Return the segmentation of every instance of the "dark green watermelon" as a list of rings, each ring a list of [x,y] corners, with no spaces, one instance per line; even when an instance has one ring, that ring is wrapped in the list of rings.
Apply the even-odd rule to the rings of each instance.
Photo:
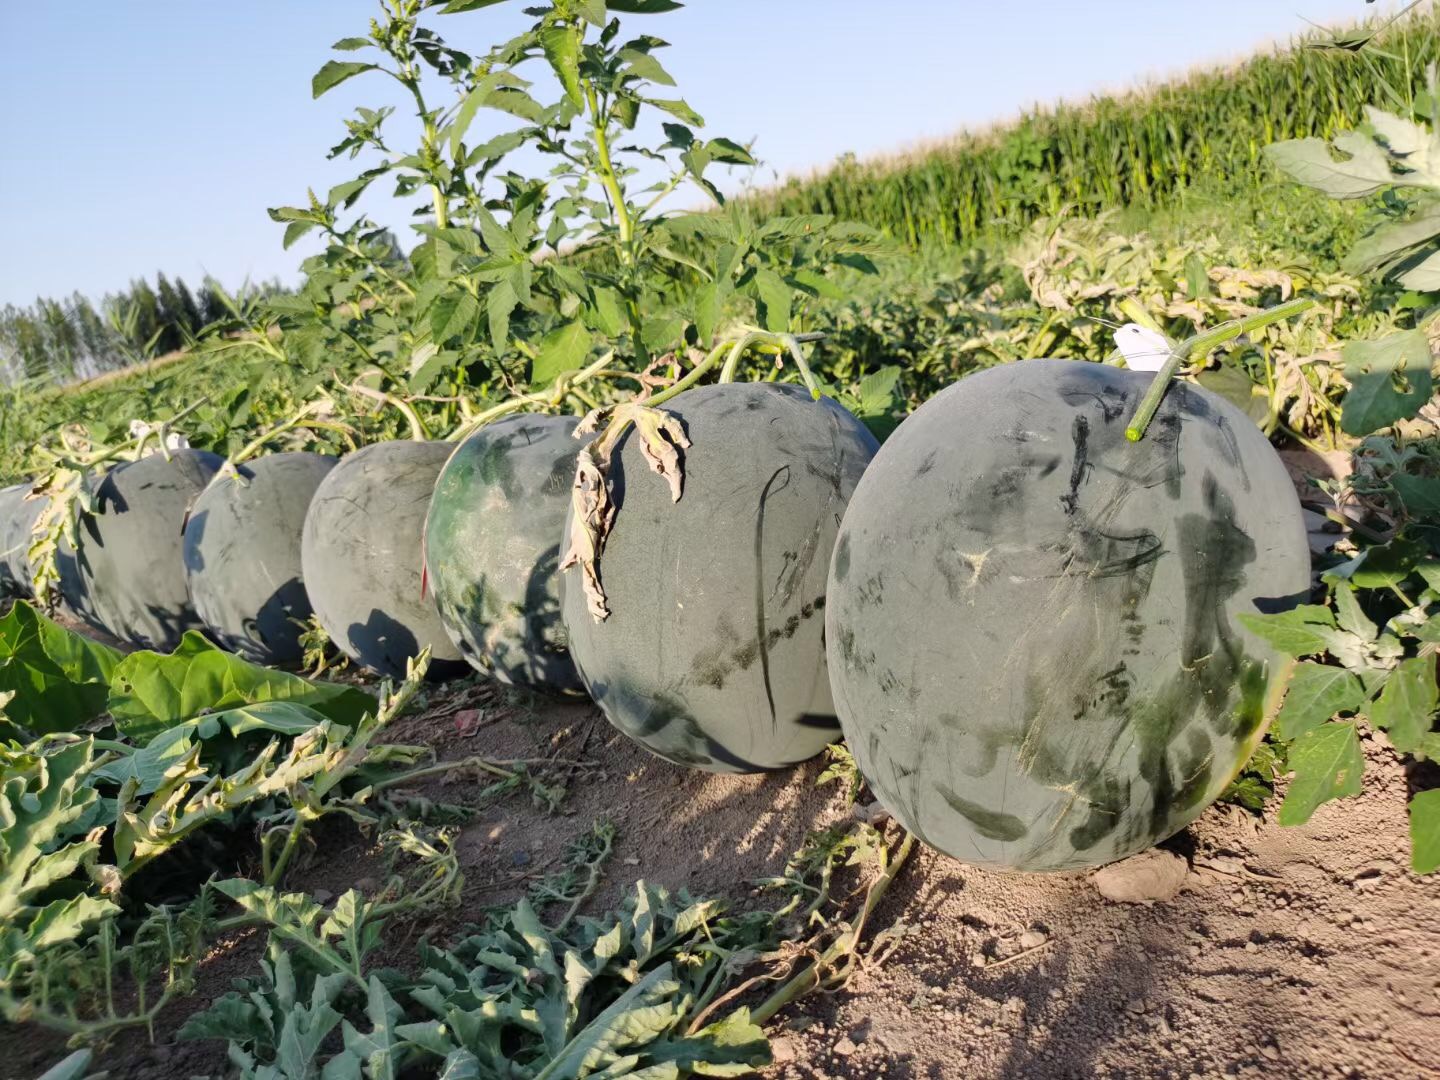
[[[0,490],[0,595],[27,597],[32,596],[31,569],[27,553],[32,540],[33,527],[44,506],[44,500],[28,500],[24,497],[31,489],[31,484],[23,483]]]
[[[301,574],[301,536],[307,510],[315,491],[337,461],[330,456],[299,452],[274,454],[237,465],[237,477],[217,477],[195,502],[184,535],[184,560],[191,597],[197,612],[215,642],[253,662],[272,665],[300,660],[304,651],[298,639],[312,611]]]
[[[570,657],[559,607],[560,582],[557,569],[580,443],[571,436],[577,423],[575,418],[529,415],[506,418],[478,430],[457,447],[437,480],[426,523],[426,560],[430,585],[449,636],[472,665],[504,682],[556,693],[581,693],[584,689]]]
[[[692,446],[683,451],[683,497],[673,504],[666,482],[649,472],[633,430],[623,437],[611,468],[616,517],[598,568],[612,614],[599,624],[590,617],[577,571],[566,575],[562,604],[571,650],[588,690],[612,724],[662,758],[715,771],[745,772],[786,766],[810,758],[839,736],[825,668],[823,629],[827,561],[845,504],[876,448],[875,439],[856,418],[829,399],[815,401],[801,388],[777,384],[729,384],[688,390],[663,407],[681,420]]]
[[[131,645],[161,651],[173,651],[186,631],[203,628],[188,595],[182,549],[182,529],[188,509],[224,461],[214,453],[186,449],[171,451],[168,460],[160,452],[114,467],[102,476],[88,480],[95,513],[82,515],[77,528],[78,550],[63,542],[57,557],[61,595],[67,606],[85,623]]]
[[[1254,422],[1215,394],[1180,382],[1170,388],[1144,439],[1128,444],[1124,429],[1153,376],[1079,361],[1028,360],[980,372],[945,390],[907,419],[879,453],[850,503],[832,560],[826,625],[832,685],[846,737],[863,773],[887,809],[928,844],[969,863],[1028,871],[1092,867],[1138,852],[1183,828],[1220,794],[1259,740],[1286,664],[1239,624],[1239,613],[1284,610],[1303,599],[1309,586],[1309,554],[1300,507],[1284,466]]]
[[[457,676],[470,670],[445,633],[432,597],[422,593],[423,527],[434,483],[454,446],[448,443],[393,441],[374,444],[348,455],[326,475],[313,496],[303,527],[301,550],[302,574],[313,610],[337,647],[359,665],[392,678],[404,677],[407,660],[429,645],[433,654],[428,676],[434,681]]]

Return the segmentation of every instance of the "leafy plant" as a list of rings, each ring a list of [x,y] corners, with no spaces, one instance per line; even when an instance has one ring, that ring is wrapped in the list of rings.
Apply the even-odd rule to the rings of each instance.
[[[420,944],[421,971],[413,979],[372,969],[370,956],[380,941],[386,909],[351,890],[327,913],[301,894],[282,896],[244,881],[219,886],[273,928],[263,971],[186,1023],[183,1037],[226,1039],[240,1076],[301,1077],[387,1075],[422,1066],[439,1075],[506,1078],[531,1077],[737,1075],[769,1061],[766,1039],[740,1009],[715,1023],[691,1029],[698,1007],[714,994],[730,957],[762,939],[763,918],[726,919],[715,901],[695,901],[640,882],[620,913],[549,930],[525,899],[452,947]],[[325,1039],[339,1028],[340,1043]]]

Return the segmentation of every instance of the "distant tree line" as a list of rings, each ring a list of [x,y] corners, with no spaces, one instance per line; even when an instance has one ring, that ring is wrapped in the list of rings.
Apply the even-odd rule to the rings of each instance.
[[[145,279],[135,280],[126,291],[105,295],[97,304],[78,292],[65,299],[40,298],[27,308],[7,305],[0,309],[0,380],[11,385],[31,381],[63,383],[122,368],[183,348],[208,325],[229,317],[228,293],[209,276],[193,291],[181,278],[170,279],[160,272],[153,286]],[[278,292],[278,282],[259,286],[245,285],[245,291]]]

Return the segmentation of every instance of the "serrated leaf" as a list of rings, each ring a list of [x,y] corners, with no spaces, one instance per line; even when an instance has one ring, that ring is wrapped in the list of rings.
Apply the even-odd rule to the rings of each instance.
[[[1357,242],[1346,256],[1342,264],[1347,271],[1358,274],[1368,272],[1378,268],[1409,251],[1440,236],[1440,203],[1429,207],[1407,220],[1384,224]]]
[[[1414,415],[1429,399],[1431,392],[1431,353],[1427,339],[1420,330],[1398,332],[1376,341],[1358,341],[1347,343],[1342,350],[1345,366],[1345,376],[1351,385],[1342,402],[1341,428],[1349,435],[1363,436]]]
[[[1436,682],[1434,657],[1418,657],[1402,661],[1389,675],[1380,694],[1370,708],[1369,717],[1374,725],[1385,730],[1391,742],[1399,752],[1409,754],[1418,749],[1425,735],[1430,731],[1440,695]]]
[[[754,283],[760,307],[760,320],[765,329],[775,332],[786,332],[789,328],[790,317],[791,289],[778,274],[766,268],[761,268],[756,272]]]
[[[543,338],[532,366],[531,381],[532,388],[538,389],[550,385],[561,373],[582,369],[591,347],[591,336],[583,322],[576,320],[552,331]]]
[[[1353,199],[1371,195],[1394,182],[1386,152],[1364,135],[1351,130],[1334,139],[1334,148],[1347,156],[1338,160],[1325,141],[1318,138],[1307,138],[1270,144],[1263,149],[1267,157],[1295,180],[1336,199]]]
[[[1330,722],[1302,735],[1290,746],[1289,765],[1294,774],[1279,812],[1279,825],[1290,826],[1304,824],[1321,804],[1332,799],[1357,795],[1361,790],[1364,760],[1354,722]]]
[[[705,126],[703,118],[690,107],[683,99],[673,100],[641,98],[645,103],[657,108],[674,116],[691,127],[698,128]]]
[[[1337,620],[1341,628],[1354,634],[1365,642],[1374,642],[1379,632],[1378,626],[1362,611],[1354,586],[1348,582],[1337,582],[1333,591]]]
[[[286,702],[306,706],[337,722],[353,726],[377,707],[374,699],[362,690],[336,684],[311,682],[298,676],[251,664],[216,647],[197,632],[189,631],[174,652],[168,655],[139,650],[120,661],[113,670],[108,706],[119,730],[141,746],[168,728],[205,714],[266,702]]]
[[[312,98],[318,98],[344,81],[364,72],[377,69],[378,65],[369,63],[330,60],[312,77]]]
[[[551,25],[540,30],[538,37],[545,55],[571,102],[578,108],[583,107],[584,102],[579,83],[579,63],[581,31],[578,27],[562,25]]]
[[[1440,788],[1416,793],[1409,802],[1409,827],[1412,846],[1412,870],[1418,874],[1428,874],[1440,869]]]
[[[1295,666],[1282,707],[1276,719],[1276,731],[1280,738],[1289,741],[1319,727],[1340,712],[1353,712],[1364,706],[1367,696],[1362,685],[1356,676],[1343,668],[1303,661]]]
[[[896,365],[889,365],[865,376],[856,389],[861,418],[886,411],[893,405],[895,392],[901,369]]]
[[[454,337],[464,335],[479,314],[479,301],[466,289],[454,287],[434,301],[430,308],[429,319],[433,340],[437,342],[444,342]]]
[[[282,246],[286,251],[299,239],[316,227],[314,222],[296,220],[289,223],[283,233]]]
[[[61,627],[37,611],[29,602],[19,601],[0,618],[0,692],[15,693],[3,711],[11,720],[33,734],[75,730],[105,711],[109,693],[109,683],[122,655],[110,648]],[[0,735],[5,735],[6,724],[0,720]]]
[[[512,287],[506,282],[499,282],[489,291],[486,304],[491,343],[497,353],[503,352],[508,342],[509,336],[510,317],[518,302]]]
[[[1238,617],[1243,626],[1281,652],[1297,658],[1324,652],[1328,648],[1335,625],[1334,616],[1330,609],[1320,605],[1300,605],[1286,612],[1273,614],[1241,613]]]
[[[1429,477],[1423,477],[1402,473],[1393,473],[1389,478],[1390,483],[1400,497],[1408,514],[1414,518],[1440,518],[1440,479]]]

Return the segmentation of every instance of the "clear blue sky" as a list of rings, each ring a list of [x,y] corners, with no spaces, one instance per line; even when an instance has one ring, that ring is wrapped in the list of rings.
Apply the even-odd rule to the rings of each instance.
[[[338,37],[363,34],[376,4],[360,0],[0,0],[0,243],[0,304],[79,290],[96,295],[158,270],[198,281],[206,271],[232,286],[246,277],[294,279],[303,244],[286,253],[265,208],[303,200],[307,185],[322,191],[359,170],[324,157],[354,105],[392,102],[392,82],[359,78],[313,102],[308,83]],[[768,176],[821,167],[846,150],[867,156],[1011,116],[1024,107],[1126,86],[1208,62],[1232,59],[1305,28],[1395,7],[1397,0],[1367,6],[1360,0],[884,0],[694,0],[681,12],[627,21],[673,43],[662,58],[713,133],[756,142]],[[525,20],[516,3],[430,21],[453,45],[478,53]],[[367,208],[390,224],[405,220],[385,199],[367,198]]]

